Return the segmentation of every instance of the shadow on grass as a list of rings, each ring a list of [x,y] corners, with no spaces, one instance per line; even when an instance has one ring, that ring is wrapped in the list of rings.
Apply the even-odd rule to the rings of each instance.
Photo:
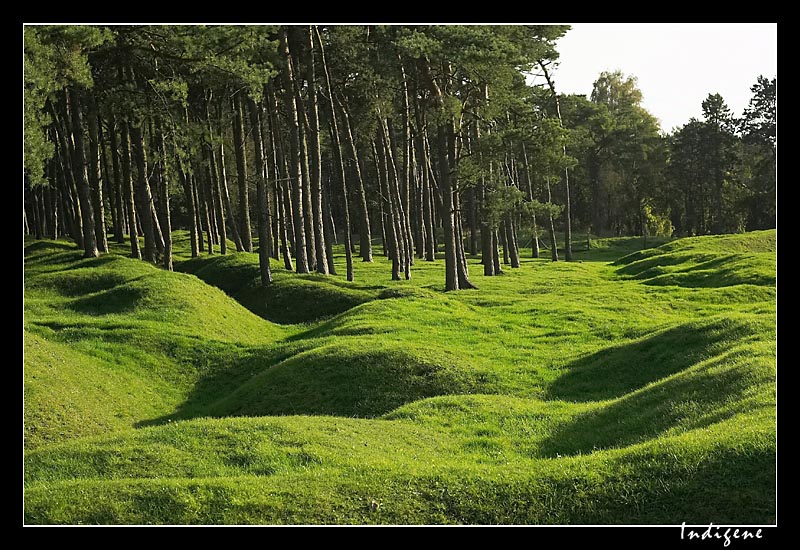
[[[721,356],[699,370],[694,370],[632,394],[608,405],[600,407],[577,417],[571,422],[557,429],[539,445],[539,452],[543,456],[571,455],[614,447],[623,447],[650,439],[679,424],[685,429],[695,429],[705,427],[751,409],[741,401],[754,384],[753,374],[747,365],[729,366],[725,364],[726,356]],[[759,379],[756,383],[768,383],[767,379]]]
[[[281,415],[327,415],[349,417],[377,417],[411,401],[446,394],[471,393],[488,390],[496,378],[491,372],[458,367],[444,355],[417,356],[396,346],[377,350],[346,343],[329,345],[308,350],[298,343],[287,343],[279,346],[254,350],[239,357],[220,357],[208,360],[221,362],[198,381],[185,402],[172,414],[140,422],[139,426],[162,424],[166,422],[203,416],[215,417]]]
[[[129,286],[120,286],[102,292],[74,300],[67,307],[76,312],[91,315],[101,315],[116,314],[133,311],[145,296],[147,292],[142,289]]]
[[[34,241],[29,244],[24,245],[24,255],[28,256],[34,253],[48,250],[77,252],[78,250],[75,244],[62,241],[44,240]]]
[[[607,348],[571,363],[566,372],[552,383],[547,392],[548,398],[572,401],[606,400],[622,396],[647,384],[685,369],[709,356],[709,347],[722,341],[731,339],[730,328],[723,327],[724,321],[702,324],[684,324],[658,333],[634,342]]]

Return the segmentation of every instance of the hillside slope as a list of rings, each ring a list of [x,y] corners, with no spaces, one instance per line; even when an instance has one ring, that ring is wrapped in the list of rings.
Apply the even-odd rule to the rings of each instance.
[[[481,290],[444,294],[441,288],[441,262],[417,262],[412,281],[391,282],[383,260],[358,266],[356,281],[286,273],[276,261],[274,288],[257,289],[258,256],[244,253],[185,261],[174,274],[116,254],[85,261],[70,244],[44,241],[25,245],[25,516],[28,523],[649,523],[771,523],[775,512],[775,231],[731,236],[681,239],[607,263],[608,246],[573,263],[523,259],[522,268],[494,278],[473,277]]]

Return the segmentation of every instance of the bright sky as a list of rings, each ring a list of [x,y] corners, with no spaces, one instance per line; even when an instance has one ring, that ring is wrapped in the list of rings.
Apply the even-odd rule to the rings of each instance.
[[[593,83],[602,71],[619,69],[627,75],[635,75],[643,95],[643,106],[661,121],[662,130],[667,131],[684,124],[692,117],[702,118],[701,103],[709,93],[720,93],[735,116],[740,116],[751,96],[750,88],[760,74],[772,79],[777,73],[777,24],[762,23],[577,23],[557,44],[561,62],[554,76],[557,92],[590,95]]]

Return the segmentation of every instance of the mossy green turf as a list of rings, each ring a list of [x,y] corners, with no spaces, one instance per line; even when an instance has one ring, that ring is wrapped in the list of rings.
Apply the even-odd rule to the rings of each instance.
[[[125,246],[115,244],[110,255],[84,261],[72,243],[25,241],[25,521],[32,524],[89,523],[291,523],[648,524],[771,523],[775,521],[775,231],[738,235],[649,242],[659,247],[642,250],[642,238],[596,240],[591,251],[577,251],[575,263],[523,259],[521,268],[486,279],[476,258],[469,261],[477,291],[444,293],[442,262],[416,261],[410,281],[390,282],[388,262],[377,253],[374,264],[356,263],[356,280],[288,273],[274,260],[274,285],[259,289],[257,255],[244,253],[188,259],[185,233],[175,233],[178,272],[171,273],[125,257]],[[344,255],[337,255],[336,269],[344,273]]]

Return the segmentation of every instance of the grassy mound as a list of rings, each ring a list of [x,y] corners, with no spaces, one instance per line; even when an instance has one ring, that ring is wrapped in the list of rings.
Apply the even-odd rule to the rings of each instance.
[[[776,231],[753,232],[743,235],[726,235],[681,239],[650,250],[636,252],[619,259],[615,264],[623,266],[618,272],[652,285],[672,285],[688,287],[719,287],[743,284],[762,285],[775,285],[775,273]]]
[[[179,273],[170,273],[115,254],[84,261],[73,245],[59,242],[27,243],[25,250],[25,518],[27,523],[662,523],[771,523],[775,518],[775,344],[774,231],[678,240],[630,254],[612,266],[606,262],[641,246],[642,239],[604,240],[574,263],[527,259],[501,277],[482,278],[476,261],[469,261],[479,291],[443,293],[441,261],[415,264],[412,281],[390,282],[384,259],[358,266],[355,284],[336,277],[291,274],[274,264],[275,285],[259,289],[256,255],[246,253],[188,259],[184,235],[177,233]],[[667,275],[680,283],[658,284]]]
[[[256,254],[238,254],[210,258],[206,257],[191,259],[180,266],[181,270],[195,275],[202,280],[223,290],[252,312],[270,321],[283,324],[305,323],[343,312],[357,305],[376,298],[376,292],[365,289],[341,285],[327,277],[313,274],[295,275],[286,271],[281,263],[273,259],[271,263],[274,281],[269,288],[261,288],[258,258]],[[304,303],[304,307],[296,306]]]

